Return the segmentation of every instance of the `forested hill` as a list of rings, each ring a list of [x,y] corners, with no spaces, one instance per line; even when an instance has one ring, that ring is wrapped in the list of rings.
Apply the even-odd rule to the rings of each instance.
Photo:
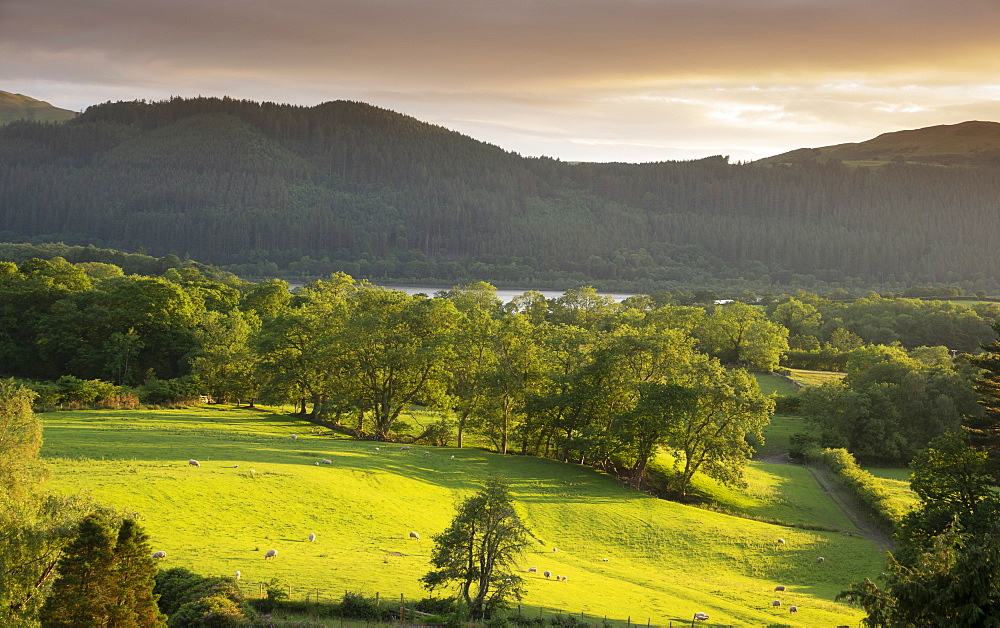
[[[570,164],[547,158],[527,158],[409,117],[357,102],[329,102],[311,108],[225,99],[197,99],[102,104],[61,125],[18,122],[0,128],[0,240],[68,242],[193,257],[249,275],[322,275],[338,269],[361,278],[453,282],[481,279],[508,285],[563,288],[584,283],[647,290],[684,286],[766,289],[794,284],[818,288],[837,282],[846,288],[931,283],[963,283],[969,289],[996,289],[1000,255],[1000,177],[997,169],[893,163],[874,169],[852,168],[835,161],[804,160],[791,165],[730,164],[726,158],[644,164]]]

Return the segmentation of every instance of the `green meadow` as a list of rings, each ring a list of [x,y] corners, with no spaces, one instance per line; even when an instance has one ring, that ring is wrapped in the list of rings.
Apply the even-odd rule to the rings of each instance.
[[[753,462],[747,472],[748,489],[735,491],[701,478],[697,487],[708,502],[697,507],[661,500],[633,490],[592,469],[538,458],[496,455],[479,449],[413,447],[409,453],[394,445],[320,436],[310,424],[267,412],[208,406],[181,410],[85,411],[42,414],[46,433],[43,453],[52,472],[50,488],[64,493],[81,494],[140,517],[154,549],[168,552],[162,567],[184,566],[204,575],[231,575],[241,570],[243,589],[252,595],[275,577],[288,584],[295,600],[312,593],[333,601],[349,590],[392,600],[427,597],[418,580],[428,569],[432,540],[451,520],[456,504],[475,490],[480,480],[495,473],[505,475],[534,539],[523,560],[528,585],[522,613],[584,613],[590,622],[688,624],[696,611],[709,613],[708,625],[752,625],[829,626],[857,623],[862,613],[832,599],[849,584],[881,573],[884,556],[849,523],[803,467]],[[565,581],[546,580],[544,570],[568,577]],[[279,551],[276,560],[263,560],[270,548]],[[790,616],[787,606],[798,605],[799,613]],[[788,591],[774,593],[780,583]]]

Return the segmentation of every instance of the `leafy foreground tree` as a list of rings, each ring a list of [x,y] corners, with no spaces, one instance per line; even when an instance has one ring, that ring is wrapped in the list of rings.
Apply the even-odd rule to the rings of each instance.
[[[146,536],[133,520],[125,520],[119,528],[116,542],[112,540],[112,529],[105,517],[99,514],[91,514],[84,518],[74,539],[65,549],[57,568],[59,574],[52,587],[52,591],[41,610],[40,619],[43,627],[136,626],[165,626],[166,619],[159,611],[153,591],[156,567],[152,559]]]
[[[42,440],[41,424],[31,408],[35,393],[11,380],[0,381],[0,626],[30,625],[36,622],[39,609],[48,591],[62,547],[69,541],[83,513],[85,502],[81,499],[46,495],[41,489],[45,475],[38,458]]]
[[[496,611],[504,609],[510,599],[520,600],[523,593],[523,580],[515,570],[515,562],[528,544],[527,530],[514,509],[507,484],[500,478],[494,477],[487,480],[482,490],[462,503],[455,518],[444,532],[435,536],[431,562],[435,569],[421,577],[425,587],[431,590],[457,583],[460,602],[465,604],[472,619],[480,620],[492,618]]]
[[[934,440],[929,448],[915,458],[911,486],[920,498],[920,506],[905,517],[897,534],[898,551],[888,557],[885,585],[882,589],[868,578],[837,597],[860,606],[869,613],[864,623],[869,626],[999,626],[1000,622],[1000,499],[992,489],[986,452],[971,450],[958,435],[950,434]]]

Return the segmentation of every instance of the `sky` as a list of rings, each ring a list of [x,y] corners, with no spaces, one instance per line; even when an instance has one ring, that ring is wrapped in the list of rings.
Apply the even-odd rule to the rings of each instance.
[[[526,156],[549,156],[567,161],[646,162],[728,155],[733,162],[751,160],[799,148],[862,141],[886,132],[973,120],[1000,120],[1000,1],[991,0],[0,0],[0,90],[27,95],[76,112],[107,100],[160,100],[175,96],[222,96],[311,106],[331,100],[359,100],[434,123]]]

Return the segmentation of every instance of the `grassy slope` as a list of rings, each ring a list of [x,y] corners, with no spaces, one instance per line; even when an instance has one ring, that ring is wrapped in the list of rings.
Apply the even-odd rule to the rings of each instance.
[[[758,522],[655,499],[632,491],[590,469],[535,458],[503,457],[477,450],[432,449],[429,456],[401,453],[398,447],[309,436],[310,426],[273,415],[220,408],[202,408],[185,411],[70,412],[45,415],[45,456],[50,459],[55,490],[90,493],[99,500],[140,514],[155,548],[169,551],[163,566],[185,566],[204,574],[233,574],[238,568],[250,590],[276,576],[289,582],[297,599],[313,588],[332,599],[349,589],[391,598],[426,596],[416,580],[427,571],[432,535],[447,526],[457,502],[475,489],[477,479],[496,472],[506,475],[537,541],[522,564],[569,576],[559,584],[529,573],[526,605],[623,620],[650,618],[654,625],[688,621],[696,610],[710,613],[712,623],[761,625],[778,621],[807,626],[853,623],[861,614],[830,600],[850,582],[879,574],[883,558],[869,542],[842,532],[813,532]],[[754,465],[751,491],[744,497],[730,495],[728,506],[764,517],[800,522],[817,518],[825,526],[836,517],[823,494],[788,465]],[[796,617],[770,607],[775,583],[790,588],[779,596],[802,609]],[[278,549],[278,560],[264,562],[263,552]],[[321,457],[333,460],[333,466],[314,466]],[[409,530],[420,531],[422,540],[408,540]],[[315,545],[305,541],[309,531],[319,535]],[[189,458],[201,460],[201,468],[186,465]],[[774,544],[778,536],[788,541],[782,549]],[[814,559],[821,554],[828,559],[820,566]]]

